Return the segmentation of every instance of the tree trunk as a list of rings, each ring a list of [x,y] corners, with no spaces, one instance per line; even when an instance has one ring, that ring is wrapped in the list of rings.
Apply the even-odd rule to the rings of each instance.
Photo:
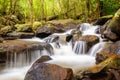
[[[90,0],[86,0],[86,21],[88,21],[90,12]]]
[[[30,21],[32,26],[33,26],[34,18],[34,13],[33,4],[33,0],[29,0],[30,10]]]

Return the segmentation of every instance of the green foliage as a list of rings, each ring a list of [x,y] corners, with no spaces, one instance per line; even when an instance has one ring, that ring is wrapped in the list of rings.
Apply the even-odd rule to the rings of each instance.
[[[102,12],[104,12],[103,16],[104,15],[108,15],[112,14],[113,15],[120,7],[120,1],[118,0],[101,0],[103,5]]]
[[[79,18],[80,19],[84,21],[85,21],[87,17],[91,18],[95,18],[99,16],[99,14],[97,14],[98,10],[97,12],[99,2],[97,1],[100,1],[101,5],[100,3],[101,9],[100,8],[102,15],[107,15],[114,14],[118,9],[119,7],[120,9],[120,1],[118,0],[33,0],[33,15],[34,13],[33,17],[35,21],[43,20],[47,19],[52,16],[57,16],[57,18],[62,19],[70,18],[77,19]],[[19,14],[22,14],[24,16],[24,20],[27,22],[28,19],[30,19],[30,5],[29,0],[0,0],[0,13],[1,17],[3,15],[7,15],[12,13],[10,12],[15,12],[11,14],[13,14],[19,16]],[[88,4],[89,2],[89,11],[88,11],[86,2],[89,1]],[[17,1],[16,5],[15,2],[15,1]]]

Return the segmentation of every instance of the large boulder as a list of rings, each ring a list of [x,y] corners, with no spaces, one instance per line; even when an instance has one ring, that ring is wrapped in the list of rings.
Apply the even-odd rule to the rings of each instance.
[[[44,63],[34,63],[27,73],[24,80],[73,80],[73,74],[72,70],[67,68],[63,68],[59,66],[54,64]]]
[[[104,36],[110,40],[112,41],[116,41],[120,40],[120,8],[115,14],[111,21],[110,22],[107,26],[106,30],[104,32]]]

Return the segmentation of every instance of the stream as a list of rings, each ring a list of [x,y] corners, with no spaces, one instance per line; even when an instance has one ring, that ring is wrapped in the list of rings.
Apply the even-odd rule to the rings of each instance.
[[[72,47],[72,43],[71,41],[66,43],[66,44],[59,43],[59,45],[55,43],[51,43],[53,42],[49,40],[49,43],[52,45],[54,54],[55,55],[51,55],[51,58],[54,59],[46,62],[47,63],[56,64],[66,68],[72,68],[74,74],[76,74],[79,70],[95,65],[95,59],[96,53],[100,51],[101,49],[102,51],[102,49],[106,43],[107,42],[103,42],[100,36],[100,34],[96,34],[96,29],[100,26],[93,26],[87,23],[83,23],[80,28],[80,29],[82,32],[83,33],[82,36],[87,35],[94,35],[98,36],[100,40],[99,43],[96,44],[92,47],[90,49],[87,53],[87,55],[85,51],[86,42],[82,41],[75,42],[75,44],[73,48]],[[1,65],[0,68],[3,70],[0,70],[0,80],[24,80],[25,75],[28,70],[35,61],[41,56],[40,51],[34,51],[31,57],[32,57],[32,61],[30,63],[26,63],[24,59],[26,58],[22,56],[25,56],[25,54],[30,55],[26,53],[25,53],[18,56],[16,56],[17,54],[14,55],[17,57],[13,57],[11,58],[16,58],[16,62],[14,63],[12,63],[12,60],[10,64],[6,64],[6,65],[2,67]],[[40,39],[35,37],[31,39],[21,39],[23,40],[30,41],[45,42],[45,39]],[[65,33],[56,33],[52,35],[65,35],[69,34],[72,30],[70,30]],[[41,50],[42,55],[49,55],[49,52],[47,50],[43,50],[42,52]],[[23,66],[20,66],[21,65]]]

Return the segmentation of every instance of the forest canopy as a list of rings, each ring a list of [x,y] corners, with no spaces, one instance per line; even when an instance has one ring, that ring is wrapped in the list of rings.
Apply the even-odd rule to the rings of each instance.
[[[120,1],[118,0],[0,0],[0,16],[11,15],[16,15],[19,19],[24,21],[25,22],[31,20],[36,21],[45,20],[62,19],[66,19],[70,18],[75,19],[80,19],[82,21],[88,21],[96,19],[100,17],[101,16],[109,15],[113,14],[117,11],[120,6]]]

